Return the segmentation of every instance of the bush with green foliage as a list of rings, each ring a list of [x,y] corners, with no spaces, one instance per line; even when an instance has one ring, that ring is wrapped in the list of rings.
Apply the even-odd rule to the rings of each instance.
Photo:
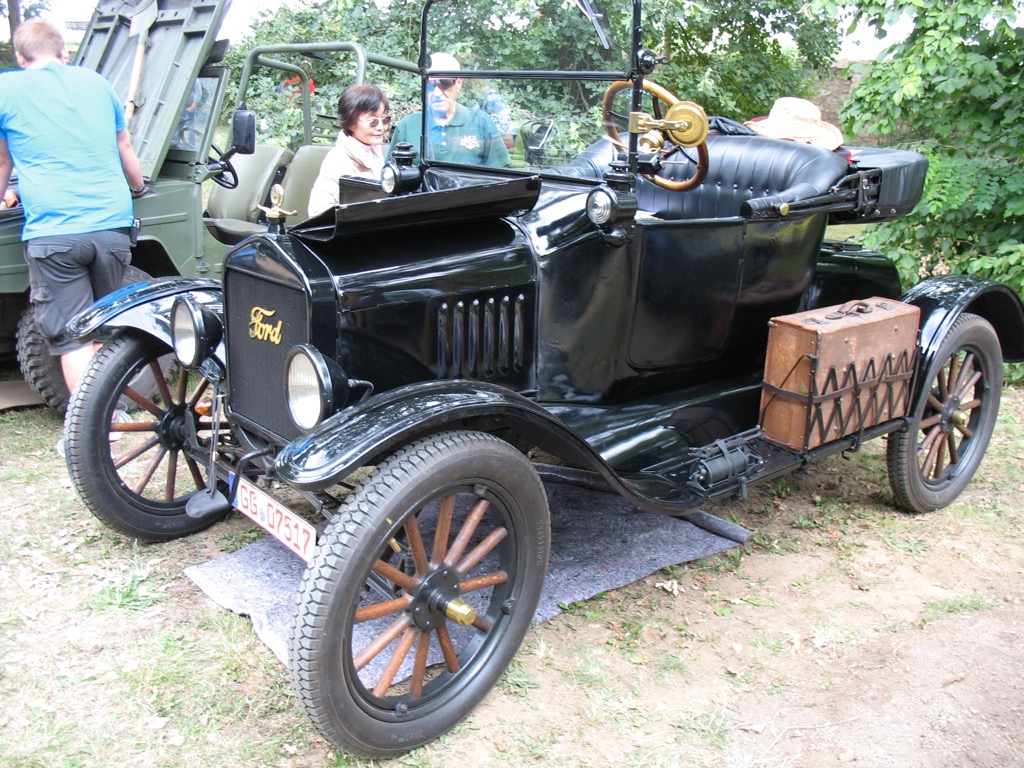
[[[872,228],[871,239],[888,253],[898,254],[901,266],[912,282],[933,273],[966,272],[996,278],[1024,293],[1024,84],[1022,79],[1024,28],[1012,26],[1024,9],[1022,0],[995,2],[898,2],[873,0],[857,4],[861,18],[875,25],[912,13],[915,27],[907,39],[893,47],[883,61],[872,66],[843,109],[842,118],[860,138],[875,137],[925,153],[930,161],[925,197],[912,216]]]
[[[678,0],[649,0],[644,4],[649,17],[648,43],[669,61],[655,73],[653,78],[679,96],[700,103],[709,114],[722,115],[741,120],[767,113],[777,97],[784,96],[814,98],[815,85],[836,58],[840,42],[838,16],[836,9],[819,2],[776,0],[724,0],[712,3],[682,2]]]
[[[709,112],[741,119],[766,113],[778,95],[809,95],[816,72],[831,63],[839,44],[837,14],[820,0],[810,3],[793,0],[724,0],[708,5],[682,0],[645,0],[645,44],[667,60],[652,77],[680,97],[700,102]],[[254,28],[253,35],[230,53],[228,60],[237,70],[247,50],[261,43],[357,40],[372,52],[413,61],[417,59],[422,0],[393,0],[386,4],[349,0],[304,0],[280,9],[276,15],[264,14]],[[298,111],[274,98],[275,79],[267,74],[250,88],[249,106],[267,119],[262,137],[287,140],[294,135]],[[318,113],[332,115],[338,94],[352,80],[351,68],[342,61],[312,59]],[[492,35],[477,51],[450,51],[457,55],[470,53],[484,61],[500,60],[518,68],[530,69],[538,54],[527,46],[539,43],[509,35]],[[372,71],[367,75],[393,99],[393,111],[398,118],[418,108],[415,80],[389,70],[386,77]],[[594,63],[579,60],[583,49],[574,42],[579,31],[552,27],[544,48],[544,59],[556,59],[563,68],[588,68]],[[479,0],[472,5],[475,19],[503,13],[544,14],[546,7],[561,6],[564,0]],[[552,115],[561,111],[551,100],[563,97],[533,82],[514,95],[525,112]],[[582,82],[573,97],[589,106],[597,105],[603,88]],[[631,3],[595,3],[601,13],[631,14]],[[783,46],[781,39],[793,40],[793,46]]]
[[[409,26],[422,4],[417,0],[393,0],[387,9],[377,9],[376,5],[355,0],[303,0],[278,9],[275,13],[263,12],[253,25],[251,35],[230,48],[226,61],[232,72],[231,90],[235,90],[245,57],[256,46],[289,43],[359,42],[369,51],[401,59],[416,60],[419,22]],[[246,92],[247,106],[259,116],[259,142],[294,146],[301,141],[302,119],[299,100],[276,92],[282,74],[266,67],[255,67]],[[335,119],[338,96],[354,79],[354,58],[350,55],[329,54],[323,57],[290,55],[272,56],[297,66],[305,58],[311,65],[311,76],[317,88],[313,97],[313,109],[321,124],[329,124]],[[379,86],[392,99],[392,113],[398,118],[418,107],[416,77],[389,69],[385,78],[381,69],[370,66],[366,78]]]
[[[949,2],[938,0],[862,0],[855,5],[856,18],[878,29],[903,17],[913,19],[913,31],[870,68],[841,112],[844,121],[860,139],[874,137],[927,154],[930,164],[924,198],[911,216],[870,228],[865,242],[895,259],[908,285],[933,274],[966,273],[1005,282],[1024,297],[1024,27],[1024,0]]]

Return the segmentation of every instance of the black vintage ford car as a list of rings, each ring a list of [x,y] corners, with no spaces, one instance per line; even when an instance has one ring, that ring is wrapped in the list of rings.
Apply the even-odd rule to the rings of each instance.
[[[308,563],[295,614],[289,661],[298,697],[326,738],[357,755],[388,756],[422,745],[460,722],[500,677],[530,625],[548,562],[550,527],[542,476],[606,485],[642,508],[685,518],[706,504],[885,434],[894,498],[910,512],[932,511],[955,500],[982,460],[999,408],[1003,361],[1024,359],[1024,304],[1007,287],[967,276],[931,278],[904,293],[890,261],[855,245],[823,242],[828,223],[872,222],[906,214],[921,195],[926,163],[916,153],[852,147],[851,156],[796,142],[711,132],[704,111],[651,81],[659,57],[643,46],[640,2],[509,3],[507,13],[482,18],[469,0],[427,0],[418,63],[424,101],[434,78],[501,93],[520,126],[507,168],[436,163],[423,145],[398,147],[379,184],[339,179],[342,205],[286,228],[287,199],[275,198],[267,229],[240,242],[228,256],[222,282],[178,278],[135,285],[108,298],[72,322],[76,335],[117,328],[72,400],[67,421],[67,457],[74,484],[90,511],[117,531],[145,542],[166,540],[204,529],[235,508],[262,525]],[[514,45],[533,39],[535,70],[510,70],[505,57]],[[477,67],[427,72],[430,52],[447,51]],[[148,370],[160,383],[153,395],[134,384]],[[128,408],[131,423],[111,425],[115,408]],[[245,133],[252,117],[236,114],[236,132]],[[723,531],[742,540],[745,532],[720,520]],[[573,49],[543,43],[570,35]]]

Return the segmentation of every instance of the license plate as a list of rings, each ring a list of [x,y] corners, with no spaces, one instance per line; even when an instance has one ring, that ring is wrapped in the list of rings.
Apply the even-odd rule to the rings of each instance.
[[[234,502],[235,508],[263,528],[307,562],[311,561],[316,543],[316,531],[313,525],[284,506],[243,477],[238,477],[238,488]]]

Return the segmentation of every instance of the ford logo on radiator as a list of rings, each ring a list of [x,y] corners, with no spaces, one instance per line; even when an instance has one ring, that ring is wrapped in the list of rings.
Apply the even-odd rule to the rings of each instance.
[[[276,324],[268,322],[268,318],[272,318],[278,311],[271,310],[256,306],[251,309],[249,328],[250,337],[258,340],[270,342],[279,345],[281,341],[281,332],[283,321],[278,320]]]

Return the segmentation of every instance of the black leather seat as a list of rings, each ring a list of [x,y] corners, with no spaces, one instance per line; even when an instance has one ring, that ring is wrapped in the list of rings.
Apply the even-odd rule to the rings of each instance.
[[[706,179],[695,189],[683,192],[665,190],[643,179],[638,182],[637,195],[640,210],[665,219],[697,219],[734,217],[748,215],[749,201],[767,197],[778,198],[778,202],[793,202],[825,193],[848,172],[847,160],[835,153],[812,145],[757,136],[736,136],[712,135],[708,137],[709,169]],[[586,178],[601,178],[615,154],[610,141],[603,140],[588,148],[570,163],[569,173]],[[674,181],[682,181],[692,177],[695,169],[696,149],[677,151],[665,164],[660,175]]]

